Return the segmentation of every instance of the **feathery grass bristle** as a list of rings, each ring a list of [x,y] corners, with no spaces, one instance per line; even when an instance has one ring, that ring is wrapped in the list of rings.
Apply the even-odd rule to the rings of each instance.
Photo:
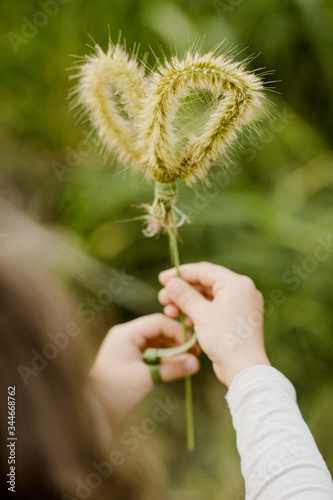
[[[147,176],[163,183],[171,183],[181,178],[189,183],[206,178],[211,164],[223,155],[242,129],[254,122],[254,112],[265,100],[262,81],[257,75],[245,70],[244,64],[235,62],[213,51],[203,55],[189,50],[182,60],[175,56],[149,71],[138,62],[136,53],[129,57],[119,44],[114,45],[110,42],[106,55],[98,45],[94,54],[86,56],[78,71],[78,84],[76,90],[76,103],[82,106],[89,117],[93,126],[98,132],[101,142],[117,155],[120,161],[141,169]],[[200,101],[205,112],[199,116],[202,122],[199,132],[194,128],[196,108],[193,104]],[[181,120],[179,114],[180,110],[184,112]]]
[[[93,126],[97,131],[102,144],[106,145],[110,151],[114,151],[118,155],[120,162],[136,164],[140,157],[136,141],[137,119],[142,100],[146,93],[145,88],[147,84],[145,77],[145,69],[138,66],[135,56],[129,57],[119,45],[110,44],[106,55],[97,44],[95,54],[86,56],[84,62],[80,65],[77,76],[79,80],[76,90],[76,99],[74,105],[82,105]]]

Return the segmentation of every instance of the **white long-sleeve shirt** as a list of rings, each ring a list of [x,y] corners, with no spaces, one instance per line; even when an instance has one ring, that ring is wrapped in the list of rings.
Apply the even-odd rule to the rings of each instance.
[[[226,396],[237,437],[237,446],[241,459],[241,469],[245,480],[246,500],[333,500],[333,483],[329,472],[310,431],[303,419],[296,401],[296,392],[292,384],[282,373],[270,366],[254,366],[243,371],[234,378]]]

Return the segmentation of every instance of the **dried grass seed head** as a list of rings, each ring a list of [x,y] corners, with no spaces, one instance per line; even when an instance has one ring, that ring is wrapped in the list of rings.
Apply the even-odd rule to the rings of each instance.
[[[110,45],[106,55],[98,45],[94,54],[87,56],[78,73],[77,99],[86,111],[103,144],[119,156],[119,160],[140,168],[147,176],[161,183],[172,183],[181,178],[191,184],[197,179],[204,179],[207,175],[210,165],[221,155],[225,155],[228,147],[237,137],[238,132],[253,121],[255,108],[260,107],[264,100],[262,82],[258,76],[245,70],[244,66],[212,51],[204,55],[189,50],[182,61],[177,57],[158,65],[157,70],[146,73],[145,67],[139,65],[135,55],[129,57],[120,45]],[[208,115],[200,133],[188,133],[184,144],[182,144],[176,126],[177,112],[186,98],[196,98],[201,95],[210,94],[210,104],[206,106]]]
[[[138,164],[140,157],[137,139],[138,115],[147,84],[145,77],[145,69],[139,66],[135,57],[131,57],[118,45],[110,44],[106,55],[97,44],[94,54],[87,56],[85,62],[79,67],[78,76],[79,81],[76,89],[77,103],[83,107],[89,117],[93,127],[97,130],[101,142],[111,151],[117,154],[121,162],[128,163],[134,166]]]
[[[173,57],[171,62],[159,67],[152,77],[139,121],[141,146],[145,145],[145,154],[142,160],[156,180],[160,182],[173,182],[179,178],[190,182],[197,178],[205,178],[212,161],[216,159],[236,137],[239,130],[252,120],[254,108],[260,106],[263,99],[261,80],[255,75],[244,70],[241,64],[232,62],[211,52],[202,56],[198,53],[192,55],[189,51],[183,60]],[[209,91],[213,99],[208,119],[205,124],[203,133],[191,136],[181,155],[176,155],[177,136],[173,125],[181,99],[199,91]]]

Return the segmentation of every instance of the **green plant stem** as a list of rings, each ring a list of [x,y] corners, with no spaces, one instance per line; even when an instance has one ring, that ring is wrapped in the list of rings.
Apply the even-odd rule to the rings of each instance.
[[[193,451],[195,447],[194,422],[193,413],[193,407],[192,388],[191,377],[187,376],[185,379],[185,392],[186,414],[186,425],[187,447],[188,451]],[[179,268],[180,262],[177,235],[177,230],[173,223],[172,208],[169,213],[169,222],[167,225],[167,229],[169,237],[171,260],[176,269],[178,278],[180,274]],[[184,341],[185,343],[187,340],[187,332],[185,322],[186,315],[181,312],[180,321],[182,325]]]

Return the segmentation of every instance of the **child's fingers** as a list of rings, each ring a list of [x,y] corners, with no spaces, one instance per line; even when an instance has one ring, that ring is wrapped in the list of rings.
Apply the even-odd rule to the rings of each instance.
[[[178,307],[172,304],[169,304],[164,307],[164,314],[170,318],[172,318],[174,319],[179,317],[180,315],[180,311]]]
[[[174,278],[167,282],[166,287],[172,303],[177,305],[179,309],[192,319],[195,324],[196,324],[203,320],[209,313],[211,302],[208,300],[187,282],[180,278]]]
[[[192,318],[186,317],[185,320],[185,325],[187,328],[191,328],[194,327],[194,324],[192,320],[190,319]]]
[[[163,337],[168,341],[172,341],[176,346],[183,342],[183,331],[180,323],[160,313],[156,313],[138,318],[127,323],[113,327],[111,331],[111,338],[116,335],[122,342],[126,342],[128,339],[139,347],[140,350],[145,350],[147,344],[156,339]]]
[[[207,262],[199,262],[201,263],[185,264],[179,267],[181,278],[192,284],[200,284],[205,287],[212,289],[217,282],[221,282],[221,284],[226,285],[229,281],[237,276],[237,274],[224,267]],[[169,280],[177,276],[177,273],[175,267],[159,273],[159,279],[162,285],[166,285]]]
[[[184,344],[184,337],[183,328],[180,322],[165,316],[162,314],[158,313],[138,318],[125,324],[114,327],[111,332],[111,337],[117,336],[119,340],[123,343],[129,338],[131,342],[138,346],[142,353],[146,348],[155,346],[162,347],[162,346],[169,347]],[[191,352],[198,354],[201,352],[199,347],[192,346]],[[187,339],[191,339],[192,334],[187,330]],[[187,321],[189,327],[193,326],[191,321]]]
[[[169,348],[178,346],[183,343],[184,343],[184,337],[182,337],[182,341],[179,343],[175,343],[175,342],[168,339],[164,336],[159,337],[148,341],[146,345],[146,348]],[[198,344],[196,343],[187,351],[197,356],[201,354],[201,350]],[[190,340],[193,334],[188,331],[186,332],[187,336],[187,340]]]
[[[161,304],[162,305],[166,305],[170,304],[171,301],[167,290],[168,289],[164,288],[160,290],[158,294],[158,299]]]
[[[161,304],[166,306],[172,302],[168,292],[167,288],[164,288],[159,291],[158,295],[158,299]],[[194,285],[191,286],[194,288],[206,298],[211,301],[213,298],[211,289],[207,289],[204,287],[198,284]],[[177,317],[175,316],[169,316],[172,317]]]
[[[198,344],[196,343],[195,345],[190,348],[188,352],[194,354],[195,356],[199,356],[201,353],[202,352]]]
[[[164,307],[164,314],[169,317],[173,319],[175,319],[179,317],[181,313],[181,312],[178,307],[172,304],[170,304]],[[187,328],[191,328],[195,325],[194,324],[190,317],[186,317],[185,320],[185,325]]]
[[[192,354],[186,353],[180,355],[168,358],[163,358],[159,366],[160,374],[163,381],[166,382],[172,381],[195,373],[200,369],[200,364],[197,358]]]
[[[164,287],[165,285],[169,279],[170,279],[177,276],[177,272],[176,268],[170,268],[161,272],[160,271],[158,278],[160,282]]]

